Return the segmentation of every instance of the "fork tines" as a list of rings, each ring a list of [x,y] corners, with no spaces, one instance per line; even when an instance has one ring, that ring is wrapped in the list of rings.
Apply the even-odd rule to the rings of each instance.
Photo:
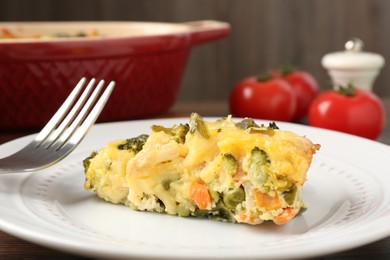
[[[90,128],[95,122],[108,99],[115,85],[115,82],[111,81],[103,93],[100,96],[100,93],[105,84],[105,80],[100,80],[96,87],[96,79],[91,79],[81,94],[80,93],[86,83],[86,78],[82,78],[60,108],[37,136],[35,139],[37,147],[42,146],[46,148],[53,148],[58,151],[60,149],[66,144],[74,145],[79,143]]]

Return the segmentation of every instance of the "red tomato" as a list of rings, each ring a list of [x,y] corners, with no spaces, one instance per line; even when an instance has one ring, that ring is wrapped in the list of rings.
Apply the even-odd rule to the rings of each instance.
[[[237,83],[230,95],[230,108],[232,115],[240,117],[247,117],[283,121],[291,121],[294,115],[296,106],[296,99],[291,87],[285,80],[278,78],[271,79],[264,81],[260,81],[255,77],[249,77]]]
[[[356,89],[352,95],[346,95],[334,90],[327,91],[319,95],[313,102],[309,110],[309,124],[313,126],[340,131],[352,134],[371,139],[376,139],[380,134],[383,129],[385,120],[385,113],[383,105],[379,98],[373,93],[360,89]]]
[[[312,75],[305,71],[299,70],[290,70],[286,72],[282,72],[282,76],[292,87],[297,99],[296,110],[295,114],[292,121],[298,121],[302,119],[307,116],[309,109],[311,103],[315,98],[318,95],[319,89],[318,83]]]

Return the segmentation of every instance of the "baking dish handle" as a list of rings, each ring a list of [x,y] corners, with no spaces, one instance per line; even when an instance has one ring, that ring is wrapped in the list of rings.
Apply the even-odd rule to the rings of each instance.
[[[218,21],[209,20],[205,20],[201,21],[195,21],[183,23],[189,27],[191,35],[191,45],[197,45],[222,38],[226,36],[230,33],[230,25],[227,23]]]

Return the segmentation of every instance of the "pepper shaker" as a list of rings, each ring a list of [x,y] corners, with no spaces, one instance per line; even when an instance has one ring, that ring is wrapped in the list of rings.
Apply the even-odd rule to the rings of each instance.
[[[334,86],[334,87],[343,86],[347,86],[348,84],[352,84],[356,87],[372,92],[373,84],[385,62],[384,57],[378,54],[363,51],[364,44],[359,38],[351,38],[345,45],[345,51],[326,54],[322,59],[322,65],[328,72]]]

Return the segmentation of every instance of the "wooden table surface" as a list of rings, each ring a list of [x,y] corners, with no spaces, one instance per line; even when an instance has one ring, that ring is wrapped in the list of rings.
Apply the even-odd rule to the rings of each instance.
[[[26,259],[87,259],[81,257],[56,251],[30,243],[14,237],[0,230],[0,260]],[[390,259],[390,236],[379,241],[347,251],[319,258],[317,259],[365,259],[369,258],[374,259]],[[195,111],[204,116],[226,116],[228,113],[228,107],[226,103],[220,103],[205,102],[203,103],[178,103],[167,113],[162,116],[163,117],[187,116],[191,112]],[[386,125],[384,131],[377,141],[390,145],[390,98],[383,99],[387,115]],[[4,143],[13,139],[33,133],[35,130],[24,130],[0,131],[0,144]]]

